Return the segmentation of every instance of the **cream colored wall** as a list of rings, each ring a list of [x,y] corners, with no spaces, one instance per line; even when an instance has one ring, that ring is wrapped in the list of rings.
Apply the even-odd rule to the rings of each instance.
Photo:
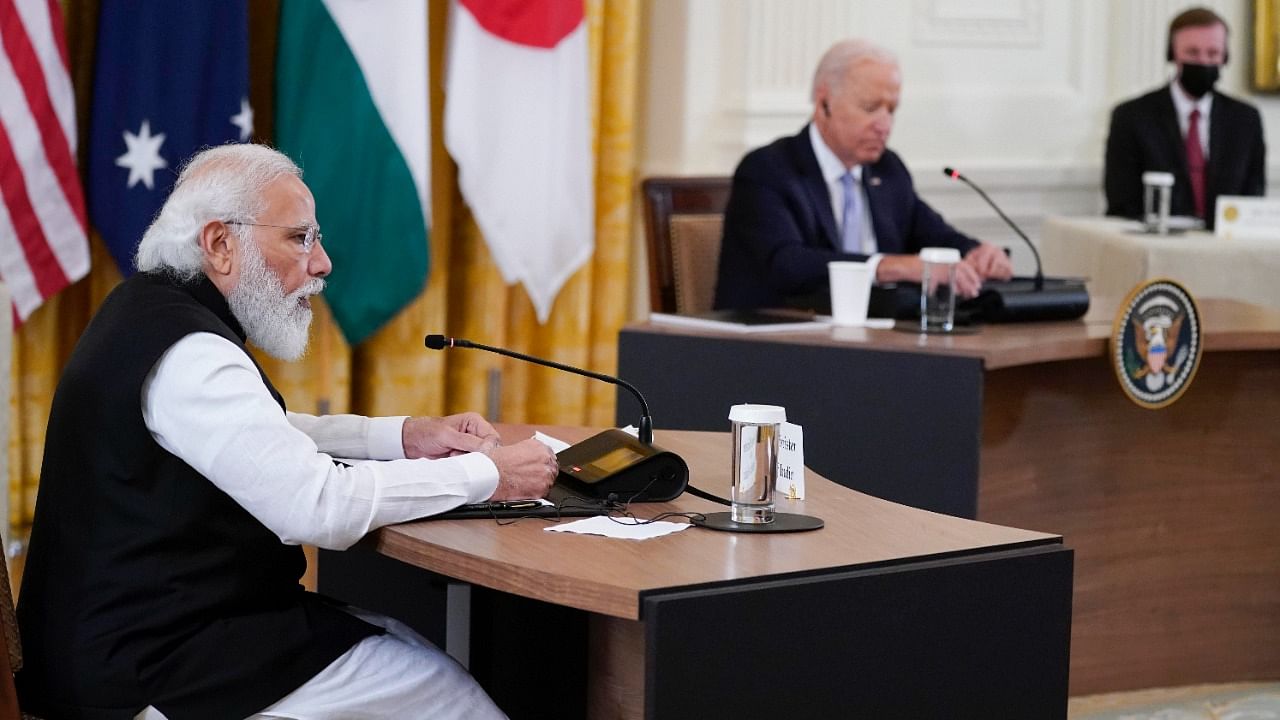
[[[1102,213],[1102,157],[1110,109],[1115,103],[1166,82],[1171,68],[1162,60],[1168,19],[1192,3],[1186,0],[654,0],[647,5],[644,113],[642,125],[641,174],[730,174],[744,152],[784,134],[794,134],[809,116],[808,93],[812,69],[821,53],[835,40],[849,36],[866,36],[898,53],[904,76],[903,97],[890,145],[908,162],[920,192],[956,226],[981,237],[1012,246],[1017,240],[970,190],[941,176],[940,168],[952,164],[979,182],[1034,239],[1046,215]],[[1220,88],[1257,104],[1264,114],[1265,132],[1274,149],[1280,141],[1280,97],[1247,92],[1251,27],[1251,0],[1206,0],[1231,25],[1231,60]],[[1269,155],[1270,193],[1280,195],[1280,151]],[[1018,269],[1029,268],[1030,252],[1014,247]],[[642,281],[637,294],[638,308],[648,305]]]

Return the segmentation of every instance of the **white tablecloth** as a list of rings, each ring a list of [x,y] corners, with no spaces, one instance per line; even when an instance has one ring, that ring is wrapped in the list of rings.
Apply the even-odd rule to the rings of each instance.
[[[1045,275],[1087,277],[1091,297],[1121,302],[1140,281],[1161,277],[1176,280],[1197,297],[1229,298],[1280,309],[1280,236],[1273,239],[1223,239],[1202,231],[1165,236],[1143,234],[1138,222],[1109,218],[1073,218],[1051,217],[1044,224],[1039,244]]]

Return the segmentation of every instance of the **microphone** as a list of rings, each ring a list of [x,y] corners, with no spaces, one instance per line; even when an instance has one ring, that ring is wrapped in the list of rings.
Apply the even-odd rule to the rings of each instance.
[[[617,377],[587,370],[502,348],[472,342],[468,340],[435,334],[425,336],[425,344],[428,349],[439,350],[456,347],[477,349],[603,381],[625,388],[639,401],[642,411],[638,429],[638,440],[645,445],[653,445],[653,423],[648,404],[638,390],[631,384]]]
[[[617,377],[591,371],[505,349],[441,335],[426,335],[426,348],[437,350],[456,347],[473,348],[607,382],[628,390],[640,403],[642,411],[637,438],[617,429],[605,430],[557,453],[559,472],[552,494],[553,499],[558,491],[569,494],[557,504],[576,498],[584,498],[611,503],[621,498],[625,502],[661,502],[675,499],[688,488],[688,465],[682,458],[653,444],[653,422],[647,402],[634,386]]]
[[[1089,293],[1082,278],[1045,278],[1038,250],[1023,231],[1000,209],[982,189],[958,171],[947,166],[943,171],[946,176],[964,183],[973,189],[1026,244],[1031,249],[1035,262],[1035,275],[1029,282],[1023,278],[1014,278],[1008,281],[986,281],[978,297],[964,303],[974,319],[990,322],[1004,322],[1069,320],[1079,318],[1087,312],[1090,304]]]
[[[990,198],[980,187],[958,171],[950,167],[944,167],[943,171],[946,176],[964,183],[976,191],[999,216],[1026,244],[1031,250],[1035,260],[1034,291],[1039,292],[1043,290],[1044,282],[1041,260],[1037,249],[1025,234]]]

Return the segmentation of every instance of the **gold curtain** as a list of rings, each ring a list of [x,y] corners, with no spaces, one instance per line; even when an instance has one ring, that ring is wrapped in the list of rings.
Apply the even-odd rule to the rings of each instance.
[[[636,160],[634,130],[637,103],[640,7],[638,0],[588,0],[586,4],[590,52],[596,180],[596,248],[592,259],[562,288],[546,326],[539,326],[523,287],[505,287],[457,187],[457,171],[442,145],[442,75],[448,8],[446,0],[430,0],[432,187],[431,274],[424,292],[372,338],[354,349],[348,346],[322,303],[318,304],[309,355],[295,364],[260,358],[292,410],[304,412],[356,412],[369,415],[450,413],[486,409],[489,372],[496,369],[501,375],[500,416],[501,421],[606,426],[613,423],[614,394],[611,386],[475,351],[433,352],[423,348],[423,335],[438,331],[607,372],[615,370],[617,334],[626,319]],[[22,538],[31,520],[49,407],[61,368],[96,306],[121,277],[98,239],[94,237],[92,274],[39,309],[15,334],[12,376],[10,451],[10,521]],[[94,12],[73,1],[67,4],[68,36],[78,94],[83,99],[89,80]],[[274,41],[274,2],[251,7],[258,36],[251,41],[256,67],[269,63]],[[270,137],[269,94],[255,81],[254,93],[259,133]],[[78,103],[83,127],[87,102]]]

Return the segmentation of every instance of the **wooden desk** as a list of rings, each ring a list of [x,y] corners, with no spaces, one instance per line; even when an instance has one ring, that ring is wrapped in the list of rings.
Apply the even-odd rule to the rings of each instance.
[[[729,405],[738,402],[780,403],[805,430],[806,464],[846,485],[891,499],[997,523],[1060,532],[1077,552],[1070,691],[1078,694],[1200,682],[1274,679],[1280,672],[1280,544],[1280,362],[1280,313],[1231,301],[1202,300],[1205,355],[1193,384],[1180,401],[1162,411],[1143,411],[1123,397],[1105,356],[1113,305],[1103,299],[1082,322],[989,326],[975,336],[927,337],[884,330],[842,329],[790,335],[726,336],[642,323],[625,328],[620,338],[620,374],[646,393],[659,428],[723,429]],[[619,397],[619,421],[635,415],[634,401]]]
[[[1094,295],[1122,298],[1137,284],[1150,278],[1167,277],[1180,282],[1198,297],[1214,297],[1239,300],[1280,310],[1280,293],[1274,279],[1280,275],[1280,236],[1268,239],[1220,238],[1205,230],[1165,236],[1137,233],[1138,222],[1114,218],[1074,218],[1050,217],[1044,224],[1039,245],[1045,271],[1055,275],[1087,277],[1089,289]]]
[[[988,717],[1065,718],[1072,556],[1057,536],[978,523],[896,505],[843,488],[811,473],[805,502],[789,502],[783,510],[821,515],[827,526],[817,532],[777,535],[740,535],[695,528],[644,543],[546,532],[541,520],[501,526],[486,520],[425,521],[384,528],[369,539],[377,552],[430,571],[496,591],[577,609],[589,629],[587,677],[563,677],[546,708],[527,710],[530,717],[555,710],[576,692],[587,693],[587,718],[752,717],[943,717],[962,711]],[[728,434],[659,431],[656,441],[687,459],[694,484],[713,489],[728,484]],[[708,511],[722,507],[687,495],[674,502],[635,507],[647,517],[665,510]],[[341,596],[349,583],[370,585],[368,577],[331,578],[322,559],[320,589]],[[537,651],[534,657],[554,646],[523,638],[500,652]],[[499,703],[519,677],[502,677],[490,688]],[[557,428],[548,432],[571,441],[586,436],[585,430]],[[529,428],[505,427],[506,437],[528,436]]]

